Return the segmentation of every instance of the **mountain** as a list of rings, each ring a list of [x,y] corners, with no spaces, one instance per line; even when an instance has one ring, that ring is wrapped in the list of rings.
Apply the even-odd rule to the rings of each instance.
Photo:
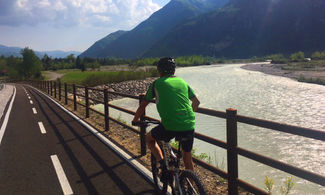
[[[158,41],[143,55],[144,57],[167,56],[203,55],[220,57],[243,58],[279,53],[288,54],[299,51],[310,53],[317,50],[325,50],[325,0],[315,0],[311,1],[305,0],[231,0],[224,7],[218,10],[207,14],[201,15],[173,28],[162,38]]]
[[[56,50],[58,51],[34,51],[36,55],[40,58],[44,58],[43,57],[46,53],[47,55],[52,57],[53,58],[64,58],[71,54],[73,54],[76,56],[77,56],[82,52],[72,51],[67,51],[69,52],[62,51]],[[0,56],[3,55],[6,57],[13,56],[18,57],[22,57],[20,53],[23,48],[15,47],[9,47],[2,45],[0,45]]]
[[[8,57],[12,55],[13,56],[21,56],[20,53],[20,52],[22,48],[16,47],[9,47],[2,45],[0,45],[0,56],[3,55],[6,57]]]
[[[135,58],[140,57],[158,41],[160,40],[172,29],[188,19],[193,18],[205,13],[215,10],[225,4],[229,0],[171,0],[167,5],[153,14],[147,19],[130,31],[120,33],[116,32],[109,35],[105,38],[96,42],[96,43],[79,56],[84,57],[105,57],[128,58]],[[113,41],[111,37],[116,37]],[[107,39],[111,40],[105,43]]]
[[[81,55],[81,57],[88,57],[99,58],[105,56],[105,47],[110,44],[117,39],[129,31],[124,31],[120,30],[118,31],[117,31],[108,35],[102,39],[96,42],[89,48],[84,52]]]

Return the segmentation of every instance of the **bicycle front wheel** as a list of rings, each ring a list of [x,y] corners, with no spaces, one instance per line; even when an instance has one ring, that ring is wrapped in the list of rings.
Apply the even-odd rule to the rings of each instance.
[[[161,173],[158,172],[161,171],[159,167],[158,168],[158,163],[156,159],[152,153],[151,155],[151,162],[152,172],[153,176],[154,184],[155,187],[158,192],[158,193],[162,194],[166,194],[168,185],[168,183],[167,181],[163,182],[160,182],[160,177],[159,177]]]
[[[181,172],[180,179],[180,184],[183,194],[184,195],[205,195],[207,194],[203,184],[197,174],[192,171],[188,170],[185,170]]]

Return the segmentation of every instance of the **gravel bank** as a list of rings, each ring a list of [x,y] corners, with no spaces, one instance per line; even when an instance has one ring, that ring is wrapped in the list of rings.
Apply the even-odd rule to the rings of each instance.
[[[296,71],[284,70],[282,69],[283,65],[281,64],[270,64],[263,63],[259,64],[248,64],[241,67],[242,68],[247,70],[263,72],[263,73],[273,75],[287,77],[292,79],[297,80],[302,76],[306,78],[311,78],[315,79],[319,78],[325,80],[325,71]]]
[[[148,78],[143,80],[136,80],[126,81],[118,83],[114,83],[103,85],[97,86],[94,88],[99,89],[103,90],[106,86],[110,92],[116,92],[124,94],[132,95],[136,96],[142,94],[142,93],[146,93],[151,83],[153,82],[158,78],[153,77],[152,78]],[[102,92],[94,91],[89,91],[89,95],[90,97],[95,99],[102,100],[103,98],[103,94]],[[115,95],[109,94],[109,101],[116,100],[124,97]],[[84,95],[84,89],[78,89],[76,93]]]

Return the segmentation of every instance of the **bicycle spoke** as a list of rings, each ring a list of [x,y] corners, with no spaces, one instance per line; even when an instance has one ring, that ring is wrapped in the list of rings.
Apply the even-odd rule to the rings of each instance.
[[[205,190],[203,185],[198,176],[193,172],[188,170],[183,170],[180,176],[180,184],[184,195],[190,195],[197,194],[204,195],[206,194],[206,190]]]
[[[187,190],[192,194],[197,194],[195,195],[199,194],[193,185],[191,181],[187,178],[186,179],[186,183],[189,185],[187,185],[189,189]]]

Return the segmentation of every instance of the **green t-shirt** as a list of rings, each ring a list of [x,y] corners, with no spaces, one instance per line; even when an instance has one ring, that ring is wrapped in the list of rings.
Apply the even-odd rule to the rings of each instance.
[[[166,130],[171,131],[185,131],[194,130],[195,126],[195,116],[189,100],[195,96],[193,91],[187,83],[182,79],[178,77],[172,76],[166,76],[158,79],[151,84],[146,95],[146,100],[150,101],[151,100],[156,99],[156,104],[158,112],[161,118],[162,123]]]

